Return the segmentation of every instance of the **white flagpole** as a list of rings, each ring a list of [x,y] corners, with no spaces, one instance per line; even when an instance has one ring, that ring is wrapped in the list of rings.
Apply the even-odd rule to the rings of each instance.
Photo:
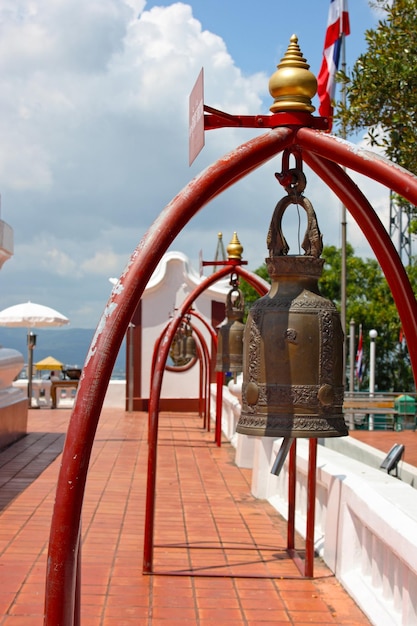
[[[347,272],[347,232],[347,227],[346,208],[342,203],[341,210],[341,320],[343,331],[345,334],[343,362],[343,381],[346,381],[346,348],[347,344],[346,339],[346,320],[347,298],[346,294]],[[341,69],[344,74],[346,70],[346,61],[345,38],[343,27],[343,5],[340,14],[341,50]],[[342,105],[346,106],[346,85],[343,80],[341,92],[341,97]],[[346,139],[346,131],[345,124],[342,123],[341,135],[343,139]]]

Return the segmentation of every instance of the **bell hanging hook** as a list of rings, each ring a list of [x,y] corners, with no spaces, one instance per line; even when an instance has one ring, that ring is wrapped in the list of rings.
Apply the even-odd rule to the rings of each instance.
[[[233,289],[238,289],[239,283],[239,278],[237,273],[236,272],[232,272],[230,276],[230,280],[229,283]]]
[[[306,178],[303,172],[303,163],[300,151],[295,146],[284,150],[282,158],[282,171],[274,174],[280,184],[284,187],[289,195],[301,195],[305,189],[307,183]],[[291,155],[293,155],[295,160],[295,168],[289,168],[289,160]]]

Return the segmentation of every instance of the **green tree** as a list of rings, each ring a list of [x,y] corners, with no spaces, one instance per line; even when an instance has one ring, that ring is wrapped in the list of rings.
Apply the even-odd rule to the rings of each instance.
[[[367,128],[371,144],[381,146],[388,157],[412,172],[417,173],[417,77],[415,69],[417,65],[417,0],[375,0],[369,3],[383,10],[386,15],[378,23],[375,29],[367,30],[365,34],[368,50],[358,58],[350,74],[339,74],[340,80],[346,81],[347,99],[346,108],[339,104],[338,117],[345,125],[348,132],[353,132]]]
[[[340,104],[337,110],[336,119],[340,121],[348,134],[366,128],[371,145],[381,147],[388,158],[412,172],[417,174],[417,75],[415,69],[417,65],[417,0],[372,0],[369,5],[382,9],[385,14],[375,28],[366,31],[367,51],[357,59],[351,73],[339,73],[337,78],[346,85],[346,105]],[[399,195],[393,194],[392,201],[409,216],[409,233],[417,233],[417,221],[416,208]]]
[[[355,345],[357,345],[360,324],[362,325],[365,374],[360,388],[366,390],[369,386],[369,330],[376,329],[378,333],[376,355],[376,387],[381,391],[412,391],[415,387],[406,342],[400,342],[401,322],[389,286],[376,259],[365,259],[355,256],[353,247],[347,243],[346,257],[347,279],[346,287],[347,303],[347,327],[344,333],[349,334],[351,318],[355,321],[356,338]],[[335,303],[339,311],[341,303],[341,250],[334,246],[324,246],[322,256],[325,260],[323,274],[319,282],[320,293]],[[239,286],[244,295],[247,310],[260,295],[242,279]],[[411,265],[407,269],[415,293],[417,293],[417,266]],[[266,265],[262,265],[254,272],[269,281]]]
[[[260,296],[256,290],[244,280],[240,278],[239,287],[242,292],[245,301],[245,305],[246,317],[249,310],[252,305]],[[266,264],[262,265],[253,272],[265,280],[270,283],[270,280],[267,269]]]
[[[369,384],[367,364],[369,352],[369,331],[374,328],[378,331],[376,357],[376,385],[380,391],[391,391],[412,390],[414,384],[408,351],[405,341],[400,343],[401,325],[397,309],[387,282],[376,259],[364,259],[355,256],[353,248],[347,244],[346,264],[347,272],[346,294],[347,298],[347,325],[352,318],[355,322],[357,340],[359,324],[362,325],[364,345],[365,377],[362,384],[365,390]],[[326,260],[322,277],[319,284],[321,293],[340,307],[340,284],[341,250],[333,246],[325,246],[322,255]],[[415,267],[410,266],[409,271],[410,280],[415,292],[417,287],[417,272]],[[349,327],[344,331],[349,334]]]

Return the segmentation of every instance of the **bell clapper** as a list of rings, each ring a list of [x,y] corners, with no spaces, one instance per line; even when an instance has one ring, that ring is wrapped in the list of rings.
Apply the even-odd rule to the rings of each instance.
[[[280,448],[278,452],[270,473],[277,476],[279,475],[284,464],[289,451],[293,443],[294,439],[293,437],[284,437]]]

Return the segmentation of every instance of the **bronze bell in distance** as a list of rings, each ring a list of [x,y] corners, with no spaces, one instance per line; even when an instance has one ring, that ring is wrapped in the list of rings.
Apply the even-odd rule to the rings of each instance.
[[[226,318],[218,327],[218,339],[215,372],[229,372],[235,375],[242,372],[243,368],[243,334],[245,326],[243,320],[245,311],[243,294],[238,287],[237,277],[232,277],[231,281],[232,289],[227,293],[226,304]]]
[[[185,348],[185,357],[186,361],[190,361],[196,357],[197,353],[196,347],[196,343],[194,338],[192,328],[190,324],[187,324],[186,331],[185,330],[186,335]]]
[[[181,363],[182,355],[182,340],[180,332],[177,330],[172,342],[169,353],[172,360],[175,366],[177,366]]]
[[[314,438],[343,436],[348,434],[342,410],[344,397],[343,374],[343,333],[338,312],[334,304],[320,294],[318,286],[324,263],[321,257],[322,239],[314,210],[309,200],[302,195],[305,185],[305,177],[300,169],[288,170],[293,184],[286,187],[288,195],[278,202],[273,215],[267,241],[269,252],[266,262],[271,281],[271,288],[268,294],[256,301],[249,312],[244,334],[242,408],[236,431],[245,435],[292,438]],[[291,203],[303,207],[307,214],[307,228],[303,243],[304,255],[288,255],[288,245],[282,233],[281,223],[284,212]]]
[[[188,318],[184,321],[182,321],[174,336],[170,349],[169,354],[173,362],[174,366],[179,367],[183,366],[195,359],[197,354],[196,343],[193,334],[193,330]]]

